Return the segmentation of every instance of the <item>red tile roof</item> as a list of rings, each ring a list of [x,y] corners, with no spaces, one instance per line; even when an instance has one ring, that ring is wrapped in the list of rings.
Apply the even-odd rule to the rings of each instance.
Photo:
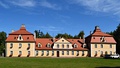
[[[24,25],[22,25],[20,29],[17,31],[10,33],[6,40],[6,42],[18,42],[18,40],[17,40],[20,34],[22,36],[23,40],[22,42],[35,42],[35,40],[33,34],[27,31]],[[19,40],[19,42],[20,42],[20,41]]]
[[[53,50],[53,48],[52,47],[54,43],[52,38],[38,38],[36,39],[36,50]],[[74,44],[77,44],[78,46],[77,48],[74,48],[69,50],[88,50],[88,49],[82,47],[83,44],[83,40],[82,39],[65,39],[68,41],[72,44],[72,47]],[[46,46],[49,43],[52,45],[50,49],[49,47]],[[42,47],[38,47],[38,43],[40,43],[42,45]],[[54,49],[54,50],[64,50],[64,49]],[[59,39],[55,39],[55,42],[58,41]],[[66,50],[66,49],[65,50]]]
[[[25,27],[25,26],[22,25],[20,29],[17,31],[11,33],[8,35],[15,35],[13,34],[21,35],[25,34],[26,35],[32,35],[32,33],[28,32]]]
[[[96,26],[94,32],[87,37],[86,38],[86,43],[116,43],[116,42],[113,37],[113,36],[102,32],[99,28],[100,27]],[[101,38],[103,37],[105,41],[103,42],[101,42]]]

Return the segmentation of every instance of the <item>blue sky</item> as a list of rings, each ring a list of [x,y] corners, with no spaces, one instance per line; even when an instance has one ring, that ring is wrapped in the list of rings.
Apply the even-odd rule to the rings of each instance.
[[[77,34],[82,30],[85,32],[85,36],[88,36],[90,32],[94,30],[94,28],[96,25],[100,27],[103,32],[109,32],[115,30],[118,25],[120,22],[120,0],[0,0],[0,31],[4,31],[8,33],[10,33],[12,29],[17,30],[20,28],[21,24],[25,24],[27,30],[33,33],[35,29],[36,30],[40,30],[44,32],[44,33],[48,32],[53,36],[57,34],[58,33],[67,33],[72,35],[76,35]]]

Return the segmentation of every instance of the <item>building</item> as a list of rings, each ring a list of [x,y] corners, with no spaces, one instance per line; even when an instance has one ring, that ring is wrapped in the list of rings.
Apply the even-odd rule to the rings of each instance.
[[[88,48],[87,50],[86,45],[84,39],[73,39],[57,38],[59,39],[53,38],[38,38],[34,37],[36,36],[34,33],[34,35],[26,30],[25,25],[22,25],[20,29],[17,31],[13,31],[12,29],[12,33],[10,33],[6,40],[6,57],[86,57],[88,54]]]
[[[93,33],[90,34],[90,35],[85,38],[85,40],[87,47],[89,50],[89,56],[92,57],[101,57],[106,54],[115,54],[116,52],[116,42],[112,36],[108,34],[102,32],[98,26],[96,26],[93,32]]]

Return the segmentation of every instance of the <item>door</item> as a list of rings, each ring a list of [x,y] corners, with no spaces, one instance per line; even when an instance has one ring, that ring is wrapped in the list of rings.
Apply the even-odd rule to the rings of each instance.
[[[57,57],[59,57],[59,51],[57,51]]]

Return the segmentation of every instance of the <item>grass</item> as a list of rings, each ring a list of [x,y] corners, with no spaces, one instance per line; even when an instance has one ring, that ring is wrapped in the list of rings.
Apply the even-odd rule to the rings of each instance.
[[[98,67],[96,68],[111,67],[120,67],[120,59],[111,59],[95,58],[90,58],[86,57],[88,58],[0,58],[0,68],[94,68]]]

